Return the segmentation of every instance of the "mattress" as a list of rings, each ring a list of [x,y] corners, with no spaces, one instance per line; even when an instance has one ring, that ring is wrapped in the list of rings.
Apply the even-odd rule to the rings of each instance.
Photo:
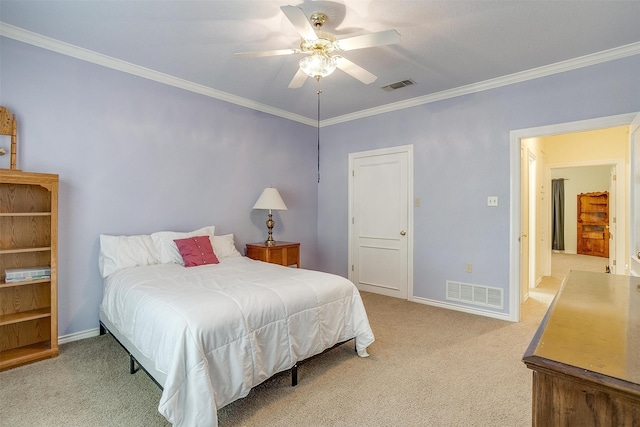
[[[289,268],[240,257],[227,257],[218,264],[186,268],[177,264],[160,264],[127,268],[117,271],[105,279],[100,315],[126,342],[135,347],[134,353],[147,362],[145,368],[162,380],[163,391],[158,410],[175,426],[217,426],[217,409],[247,395],[251,389],[276,373],[289,369],[298,362],[320,353],[340,342],[354,338],[359,357],[367,357],[367,347],[375,340],[358,289],[350,281],[340,276],[310,270]]]

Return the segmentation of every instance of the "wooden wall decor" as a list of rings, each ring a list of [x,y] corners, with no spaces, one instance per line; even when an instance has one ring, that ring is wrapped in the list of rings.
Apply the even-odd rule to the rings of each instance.
[[[11,139],[10,156],[10,169],[16,170],[17,162],[17,124],[15,116],[6,107],[0,106],[0,135],[10,135]],[[0,148],[0,155],[6,154],[6,150]]]

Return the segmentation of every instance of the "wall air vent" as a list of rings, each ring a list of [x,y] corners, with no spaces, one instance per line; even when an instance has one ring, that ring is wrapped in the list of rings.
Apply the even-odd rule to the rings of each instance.
[[[499,288],[464,283],[451,281],[446,281],[446,300],[456,301],[476,305],[501,309],[503,308],[503,289]]]
[[[404,87],[415,84],[414,80],[408,79],[406,80],[405,80],[393,83],[387,85],[382,87],[383,90],[387,91],[391,91]]]

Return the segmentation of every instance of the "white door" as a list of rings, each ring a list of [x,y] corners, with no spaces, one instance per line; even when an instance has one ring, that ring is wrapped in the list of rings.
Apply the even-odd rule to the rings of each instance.
[[[520,182],[521,186],[521,218],[520,243],[520,303],[522,303],[529,297],[529,275],[530,267],[529,251],[530,247],[529,242],[529,220],[530,210],[529,205],[530,201],[529,192],[529,165],[528,150],[524,142],[521,142],[520,152],[521,162],[521,178]]]
[[[408,299],[412,265],[410,259],[412,229],[410,205],[412,201],[412,145],[390,149],[350,154],[350,183],[349,190],[350,212],[350,279],[360,290],[404,299]]]
[[[629,221],[631,225],[630,230],[631,245],[630,246],[631,252],[627,261],[630,267],[629,274],[633,276],[640,276],[640,113],[635,116],[630,126],[630,147],[632,155],[631,162],[630,197],[631,195],[630,207],[631,205]]]
[[[617,181],[616,172],[616,166],[612,166],[610,170],[609,199],[608,205],[609,207],[609,247],[609,273],[616,274],[616,242],[614,238],[616,234],[616,225],[617,221],[616,214],[616,179]]]
[[[528,219],[528,229],[527,233],[529,237],[529,248],[528,252],[529,264],[529,272],[528,279],[526,284],[527,288],[527,297],[528,295],[529,289],[534,289],[537,277],[537,252],[538,234],[536,225],[537,221],[537,169],[536,158],[533,153],[529,152],[528,185],[529,212]]]

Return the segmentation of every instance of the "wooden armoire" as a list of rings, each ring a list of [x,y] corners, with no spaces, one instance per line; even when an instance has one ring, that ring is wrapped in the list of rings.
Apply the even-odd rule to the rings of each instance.
[[[610,237],[609,222],[609,196],[608,192],[594,192],[592,193],[585,193],[577,195],[577,253],[587,255],[609,258],[609,241]]]

